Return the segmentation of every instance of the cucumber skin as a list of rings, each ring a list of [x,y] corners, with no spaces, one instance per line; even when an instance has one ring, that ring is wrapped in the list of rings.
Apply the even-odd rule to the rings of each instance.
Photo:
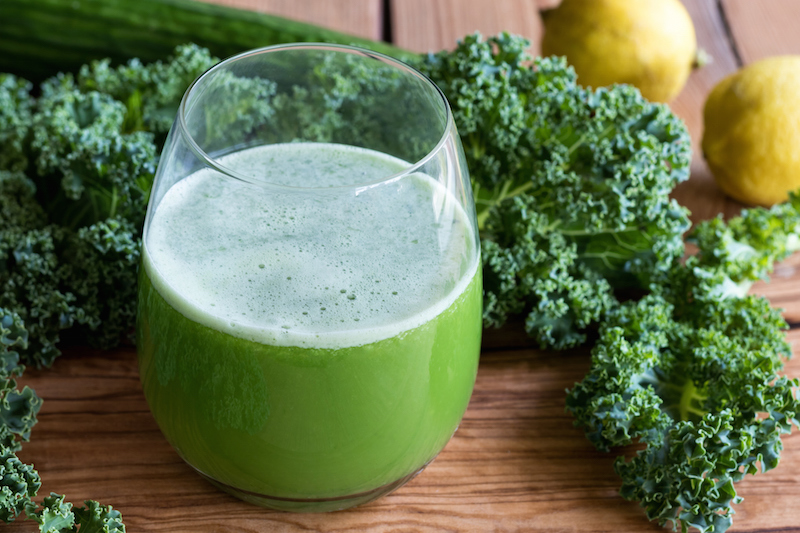
[[[321,42],[358,45],[403,60],[411,59],[415,54],[385,43],[357,37],[280,17],[191,0],[0,0],[0,72],[9,72],[37,83],[59,72],[75,72],[84,64],[95,59],[110,58],[115,65],[138,56],[145,63],[163,59],[170,55],[176,46],[191,42],[208,48],[213,55],[224,58],[252,49],[281,43],[300,42]]]

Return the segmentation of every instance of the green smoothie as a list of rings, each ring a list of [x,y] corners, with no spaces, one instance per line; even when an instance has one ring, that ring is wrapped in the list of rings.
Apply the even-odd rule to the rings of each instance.
[[[447,190],[423,174],[403,174],[390,184],[374,181],[405,170],[408,164],[376,152],[327,144],[301,143],[249,149],[223,158],[220,164],[246,170],[256,183],[239,182],[212,170],[201,170],[178,182],[163,195],[146,228],[139,291],[138,339],[140,372],[146,398],[165,437],[190,465],[221,487],[253,502],[288,509],[329,510],[354,498],[368,501],[410,477],[435,457],[456,430],[474,386],[480,345],[482,296],[475,235],[462,208]]]

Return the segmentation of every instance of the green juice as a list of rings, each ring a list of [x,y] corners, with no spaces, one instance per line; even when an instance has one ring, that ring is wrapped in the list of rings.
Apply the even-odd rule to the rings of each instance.
[[[382,184],[354,192],[340,186],[401,172],[408,164],[378,153],[333,145],[310,144],[263,147],[228,156],[228,164],[247,169],[271,183],[311,179],[317,191],[300,193],[238,182],[204,169],[182,180],[165,193],[146,228],[139,290],[138,343],[141,380],[151,411],[168,441],[188,463],[218,486],[246,500],[276,508],[318,511],[346,507],[372,499],[402,484],[434,458],[454,433],[468,404],[475,380],[480,346],[482,295],[476,241],[466,214],[452,195],[425,175],[405,175],[389,188]]]

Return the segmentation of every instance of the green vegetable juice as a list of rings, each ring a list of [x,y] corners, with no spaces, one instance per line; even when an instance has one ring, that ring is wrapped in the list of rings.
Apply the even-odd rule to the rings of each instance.
[[[200,170],[177,182],[165,193],[148,220],[140,272],[138,335],[140,372],[146,397],[163,434],[188,463],[216,484],[242,498],[273,507],[306,510],[330,510],[351,498],[368,501],[408,479],[436,456],[454,432],[466,408],[474,384],[480,345],[482,296],[477,243],[466,213],[450,192],[426,175],[403,172],[409,164],[377,152],[332,144],[298,143],[252,148],[223,157],[219,164],[271,185],[238,181],[211,169]]]

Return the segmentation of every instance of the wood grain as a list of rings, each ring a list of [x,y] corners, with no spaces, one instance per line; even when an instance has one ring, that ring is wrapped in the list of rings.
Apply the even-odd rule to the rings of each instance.
[[[794,327],[800,327],[800,252],[777,264],[769,280],[758,282],[749,292],[765,296],[770,299],[773,306],[782,309],[784,318]],[[795,354],[800,358],[800,351]]]
[[[561,0],[536,0],[537,8],[541,11],[554,8],[558,6],[561,2]]]
[[[291,0],[203,0],[213,3],[276,15],[329,28],[337,31],[375,40],[382,40],[383,20],[382,0],[305,0],[301,1]]]
[[[800,54],[800,32],[797,27],[800,22],[800,3],[796,0],[721,0],[730,30],[743,63],[747,64],[770,56],[790,54]]]
[[[530,0],[494,0],[490,2],[482,1],[447,0],[392,0],[391,5],[391,20],[393,41],[397,46],[422,53],[454,48],[457,41],[466,35],[478,31],[486,36],[506,31],[523,35],[532,41],[532,54],[538,54],[542,30],[541,21],[536,5]]]
[[[719,213],[723,213],[728,217],[738,214],[742,208],[741,204],[729,198],[718,188],[708,167],[703,159],[700,147],[703,130],[702,110],[708,94],[721,79],[737,69],[738,65],[732,42],[727,35],[724,19],[717,3],[709,0],[682,0],[693,21],[699,46],[712,56],[713,62],[692,72],[684,89],[670,105],[673,109],[687,124],[692,140],[693,157],[689,182],[679,185],[672,196],[692,211],[692,222],[714,217]]]

